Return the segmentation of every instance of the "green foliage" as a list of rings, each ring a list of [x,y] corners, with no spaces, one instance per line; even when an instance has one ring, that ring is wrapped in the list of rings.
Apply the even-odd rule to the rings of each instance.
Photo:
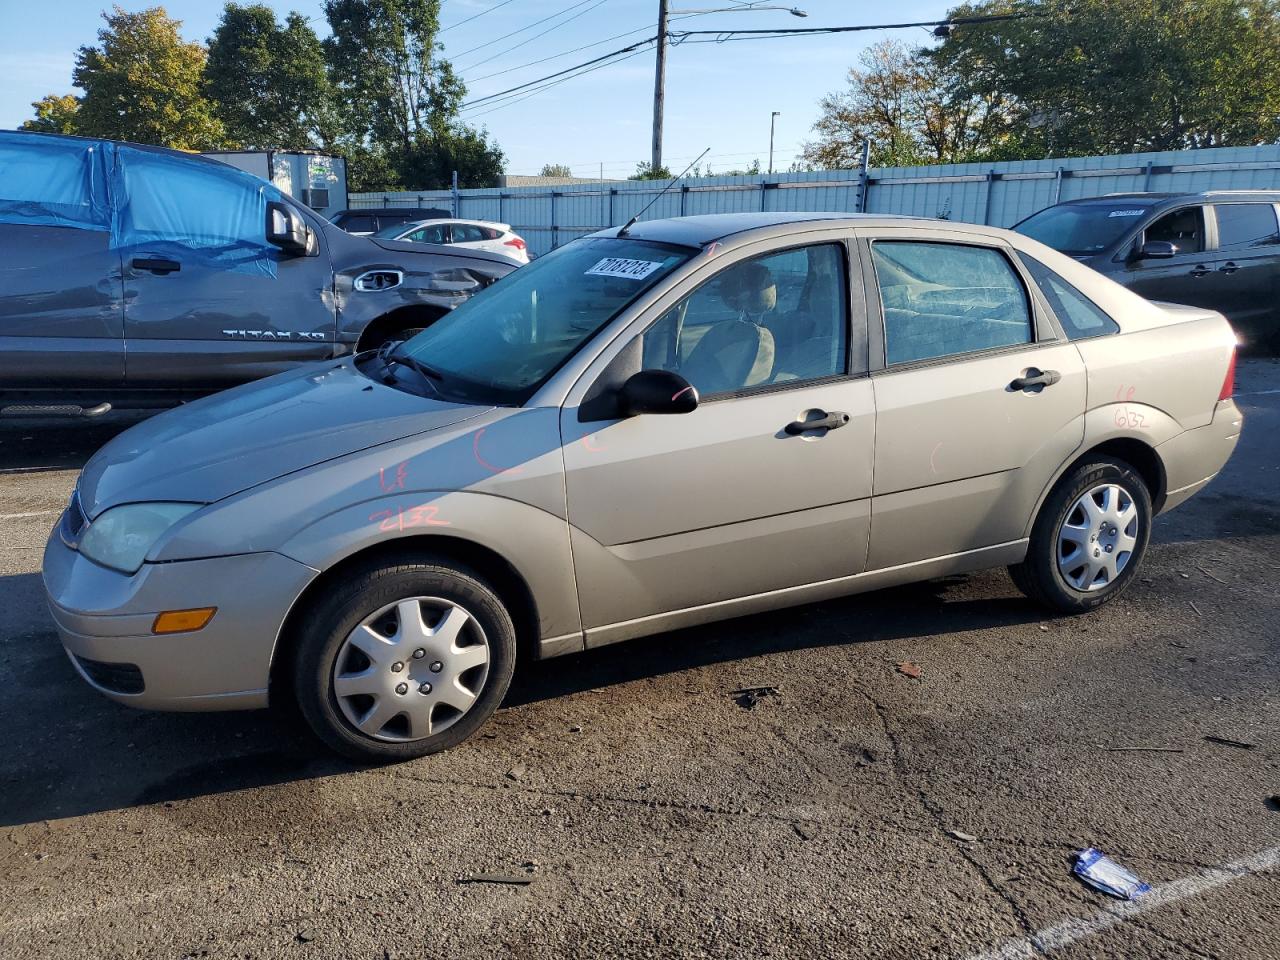
[[[220,147],[223,142],[223,125],[214,117],[212,106],[202,93],[202,73],[207,55],[201,44],[184,42],[179,35],[180,22],[169,17],[161,6],[130,14],[117,5],[112,12],[102,14],[107,26],[98,33],[98,47],[80,47],[72,81],[85,92],[74,117],[77,134],[164,145],[189,151]]]
[[[673,178],[672,172],[664,165],[656,168],[651,168],[650,162],[639,162],[637,166],[635,173],[629,177],[630,180],[669,180]]]
[[[229,1],[210,41],[204,89],[225,129],[228,142],[242,148],[300,150],[330,148],[339,135],[334,97],[329,83],[323,47],[303,16],[291,12],[282,28],[272,9],[264,4],[240,5]]]
[[[573,177],[570,167],[564,164],[554,164],[548,163],[543,166],[539,175],[545,177],[552,177],[569,178]]]
[[[72,95],[62,95],[50,94],[32,104],[37,116],[26,121],[21,125],[21,129],[36,132],[62,134],[77,134],[77,116],[79,108],[79,99]]]

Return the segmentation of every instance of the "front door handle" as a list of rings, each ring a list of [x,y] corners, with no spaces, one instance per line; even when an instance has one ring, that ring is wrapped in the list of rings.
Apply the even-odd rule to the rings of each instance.
[[[811,431],[822,429],[830,430],[837,429],[849,423],[850,419],[850,414],[840,411],[832,411],[828,413],[824,411],[819,410],[811,412],[821,415],[817,419],[799,420],[794,421],[784,426],[784,432],[789,435],[797,435]]]
[[[164,258],[134,258],[131,262],[133,269],[149,271],[156,274],[163,275],[181,270],[181,264],[175,260]]]
[[[1238,271],[1239,267],[1235,262],[1229,261],[1219,268],[1219,271],[1227,274],[1232,274]]]
[[[1042,371],[1034,367],[1030,367],[1024,376],[1014,379],[1009,385],[1009,389],[1013,391],[1030,391],[1037,392],[1045,387],[1055,384],[1061,379],[1060,372],[1052,370]]]
[[[1198,278],[1206,275],[1211,272],[1210,268],[1203,264],[1199,264],[1189,271],[1190,276]]]

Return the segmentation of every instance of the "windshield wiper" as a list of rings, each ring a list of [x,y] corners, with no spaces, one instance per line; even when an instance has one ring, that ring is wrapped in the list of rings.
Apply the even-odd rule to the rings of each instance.
[[[444,381],[444,375],[411,355],[407,354],[397,354],[393,348],[384,359],[410,367],[423,376],[438,381]]]

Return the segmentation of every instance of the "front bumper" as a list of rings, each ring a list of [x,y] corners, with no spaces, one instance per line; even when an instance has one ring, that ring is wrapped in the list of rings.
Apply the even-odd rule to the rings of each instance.
[[[1165,468],[1167,491],[1162,511],[1166,511],[1179,505],[1201,490],[1222,470],[1237,445],[1243,425],[1243,415],[1231,398],[1217,402],[1212,420],[1208,425],[1186,431],[1159,445],[1157,449]]]
[[[256,708],[266,706],[270,663],[288,609],[318,571],[281,555],[269,552],[147,565],[131,577],[94,564],[64,544],[55,529],[44,550],[43,577],[49,607],[64,647],[83,679],[109,698],[139,708],[194,711]],[[216,606],[212,620],[199,631],[158,635],[150,632],[158,612]]]

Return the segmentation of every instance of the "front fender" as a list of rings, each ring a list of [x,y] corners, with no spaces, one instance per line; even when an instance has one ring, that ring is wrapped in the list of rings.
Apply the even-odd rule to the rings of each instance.
[[[538,611],[540,641],[546,647],[554,641],[569,642],[575,637],[580,641],[582,631],[566,520],[527,504],[495,495],[466,491],[425,490],[392,494],[365,501],[327,515],[301,529],[279,548],[279,553],[323,571],[369,548],[399,541],[413,542],[430,551],[433,536],[460,539],[483,547],[503,557],[528,585]]]

